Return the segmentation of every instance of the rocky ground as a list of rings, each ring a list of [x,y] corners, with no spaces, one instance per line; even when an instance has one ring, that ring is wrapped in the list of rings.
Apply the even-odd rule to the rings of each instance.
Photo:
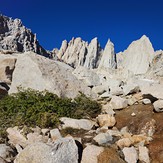
[[[157,163],[162,163],[163,138],[162,119],[163,113],[156,113],[152,104],[144,104],[140,98],[137,102],[138,103],[121,110],[115,111],[115,115],[112,115],[104,113],[99,115],[94,119],[89,120],[85,119],[77,120],[69,118],[62,118],[60,119],[62,123],[58,128],[30,128],[25,126],[9,128],[7,129],[8,137],[8,142],[0,145],[0,155],[3,162],[12,162],[14,159],[14,163],[31,162],[39,163],[48,162],[66,162],[99,163],[112,162],[121,163],[125,162],[132,163],[141,162],[150,163],[148,162]]]
[[[115,54],[114,45],[109,39],[104,49],[101,48],[96,37],[89,44],[80,38],[73,38],[70,42],[64,41],[60,49],[55,49],[51,52],[46,51],[37,43],[36,36],[23,26],[20,20],[16,20],[0,15],[0,21],[0,99],[10,94],[18,92],[18,87],[29,88],[40,91],[46,90],[58,95],[60,97],[68,97],[73,99],[81,92],[102,105],[101,113],[96,118],[78,119],[73,119],[66,117],[59,118],[61,123],[57,128],[47,128],[20,126],[11,127],[7,129],[7,139],[5,144],[0,144],[0,162],[4,163],[8,163],[12,162],[17,163],[74,163],[78,162],[87,163],[119,163],[123,162],[132,163],[150,163],[161,163],[163,159],[163,129],[162,117],[163,111],[163,50],[155,51],[148,37],[142,36],[139,40],[132,42],[125,51]],[[46,58],[48,53],[52,55],[53,59]]]

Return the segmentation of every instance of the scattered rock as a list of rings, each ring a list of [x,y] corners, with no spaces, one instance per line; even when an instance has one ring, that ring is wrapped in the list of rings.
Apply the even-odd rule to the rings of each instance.
[[[94,145],[88,145],[83,151],[82,159],[81,163],[98,163],[98,157],[104,150],[104,148],[103,147],[99,147]]]
[[[28,145],[27,142],[27,140],[24,135],[22,135],[20,131],[17,126],[13,128],[9,128],[6,130],[8,134],[9,143],[14,146],[16,146],[18,144],[24,148],[25,147]]]
[[[163,112],[163,100],[157,100],[157,101],[153,103],[154,109],[156,112]]]
[[[147,147],[139,146],[139,160],[145,163],[150,163],[149,152],[149,151]]]
[[[61,124],[62,122],[62,127],[63,129],[67,128],[80,129],[87,130],[91,130],[91,129],[95,123],[96,122],[94,122],[90,120],[85,119],[81,119],[77,120],[79,119],[74,119],[65,117],[61,117],[63,118],[60,118]]]
[[[99,95],[101,95],[109,90],[109,88],[105,85],[101,85],[93,87],[92,91]]]
[[[132,145],[132,141],[128,138],[123,138],[119,140],[116,142],[116,143],[118,147],[122,149],[122,148],[126,147],[130,147]]]
[[[113,127],[115,125],[116,121],[114,116],[107,114],[101,114],[103,115],[98,115],[97,119],[100,126],[101,127],[105,126],[109,127]]]
[[[128,106],[128,101],[127,100],[117,96],[112,96],[112,98],[110,102],[110,106],[111,105],[113,109],[118,110],[118,109],[122,109]]]
[[[148,105],[146,104],[151,104],[151,103],[150,99],[149,99],[146,98],[142,100],[143,104]]]
[[[108,103],[104,105],[102,105],[102,113],[106,113],[112,116],[115,114],[115,113],[112,108],[110,104]]]
[[[108,143],[112,141],[113,139],[113,137],[108,133],[101,133],[99,134],[92,139],[97,143],[99,144],[97,145],[100,145]]]
[[[133,146],[131,147],[126,147],[122,149],[124,150],[122,150],[125,157],[125,161],[128,163],[137,163],[138,157],[138,155],[136,150]]]
[[[141,90],[140,89],[138,85],[133,83],[134,82],[128,82],[127,85],[124,85],[123,88],[124,95],[133,94],[133,93],[137,93]]]

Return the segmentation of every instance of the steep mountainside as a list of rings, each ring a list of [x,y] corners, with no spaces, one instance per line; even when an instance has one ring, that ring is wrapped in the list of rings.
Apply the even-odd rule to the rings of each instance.
[[[46,51],[39,43],[36,37],[36,34],[33,34],[31,30],[26,28],[22,23],[20,19],[13,19],[6,16],[0,15],[0,49],[3,50],[8,50],[22,52],[32,51],[36,53],[41,55],[48,56],[48,55]]]

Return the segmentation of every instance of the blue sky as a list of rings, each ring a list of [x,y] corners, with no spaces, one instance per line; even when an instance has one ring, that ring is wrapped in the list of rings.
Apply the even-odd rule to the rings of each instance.
[[[163,4],[162,0],[117,0],[49,0],[1,0],[0,6],[0,10],[4,15],[15,18],[20,18],[25,26],[29,28],[35,33],[37,33],[37,37],[41,45],[46,49],[52,50],[55,47],[59,48],[63,39],[69,40],[73,37],[80,37],[84,40],[89,41],[95,37],[97,37],[102,47],[104,47],[109,37],[114,44],[116,52],[125,50],[132,41],[140,38],[143,34],[147,35],[150,39],[156,51],[157,49],[163,49]]]

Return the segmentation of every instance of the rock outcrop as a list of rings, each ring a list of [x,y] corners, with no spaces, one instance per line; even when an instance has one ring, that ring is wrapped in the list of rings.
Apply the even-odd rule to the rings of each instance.
[[[97,38],[94,38],[89,45],[88,42],[83,41],[80,37],[78,38],[72,38],[72,40],[68,43],[66,40],[62,42],[61,48],[60,49],[57,55],[58,59],[61,60],[66,63],[75,68],[78,66],[83,66],[89,69],[97,68],[99,63],[99,61],[101,54],[101,48],[99,43],[98,42]]]
[[[150,41],[149,38],[144,35],[139,40],[132,42],[129,46],[126,51],[123,52],[124,57],[123,64],[124,69],[131,71],[132,73],[136,75],[137,74],[145,74],[149,68],[151,63],[154,56],[154,50]]]
[[[15,51],[22,52],[32,51],[38,54],[45,55],[43,56],[48,56],[47,52],[46,51],[39,43],[36,37],[36,34],[33,34],[30,29],[27,29],[22,23],[20,19],[13,19],[6,16],[0,15],[0,49]]]
[[[116,67],[116,56],[114,50],[114,45],[109,39],[105,47],[104,51],[102,55],[102,57],[100,61],[98,69],[99,68],[106,68],[115,69]]]

